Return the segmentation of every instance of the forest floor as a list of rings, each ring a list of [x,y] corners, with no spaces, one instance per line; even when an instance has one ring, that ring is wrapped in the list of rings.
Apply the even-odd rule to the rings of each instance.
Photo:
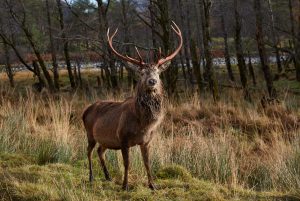
[[[138,147],[130,151],[131,167],[129,180],[130,188],[129,193],[121,190],[123,170],[121,152],[109,151],[105,155],[113,180],[109,182],[105,181],[95,153],[93,157],[95,180],[91,185],[88,181],[88,174],[86,154],[86,138],[81,119],[82,110],[89,104],[99,99],[123,100],[133,92],[123,92],[117,95],[98,90],[95,83],[98,72],[84,72],[83,77],[86,83],[90,83],[91,91],[79,90],[74,93],[65,86],[68,81],[65,71],[61,73],[62,93],[54,95],[44,92],[40,94],[33,92],[30,86],[35,81],[31,74],[23,72],[15,75],[17,88],[11,90],[3,83],[4,75],[0,74],[1,85],[0,92],[0,200],[192,200],[231,200],[292,201],[300,200],[300,130],[300,84],[292,79],[281,79],[275,83],[280,94],[280,102],[263,109],[260,104],[261,92],[253,90],[254,103],[248,103],[241,99],[241,91],[237,91],[232,88],[227,88],[222,91],[221,100],[217,103],[213,103],[208,95],[201,97],[185,93],[181,93],[181,99],[176,101],[168,100],[166,117],[152,143],[151,156],[151,164],[158,190],[154,191],[147,188],[147,179]],[[224,80],[226,75],[219,74]]]

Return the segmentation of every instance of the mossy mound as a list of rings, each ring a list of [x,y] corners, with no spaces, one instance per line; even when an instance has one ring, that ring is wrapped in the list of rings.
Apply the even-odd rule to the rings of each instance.
[[[163,179],[179,179],[185,181],[187,181],[191,179],[192,177],[190,173],[183,167],[178,165],[171,165],[173,166],[168,166],[163,168],[158,171],[157,176],[158,178]]]

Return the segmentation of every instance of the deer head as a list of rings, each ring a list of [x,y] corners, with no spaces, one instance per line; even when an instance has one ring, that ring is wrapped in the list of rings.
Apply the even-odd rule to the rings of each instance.
[[[161,86],[161,81],[159,77],[160,74],[169,67],[170,64],[172,59],[178,54],[182,46],[183,42],[182,36],[181,32],[179,28],[175,23],[176,22],[171,22],[174,24],[170,26],[173,30],[178,36],[180,40],[179,45],[175,51],[171,54],[165,58],[161,58],[161,48],[159,48],[158,62],[154,63],[146,63],[144,62],[138,49],[135,47],[136,51],[138,55],[139,59],[132,58],[127,55],[123,55],[116,51],[113,46],[113,39],[117,33],[118,29],[110,36],[109,30],[108,28],[107,35],[109,46],[114,54],[118,57],[124,61],[128,63],[129,68],[136,72],[140,77],[140,85],[144,90],[155,91]]]

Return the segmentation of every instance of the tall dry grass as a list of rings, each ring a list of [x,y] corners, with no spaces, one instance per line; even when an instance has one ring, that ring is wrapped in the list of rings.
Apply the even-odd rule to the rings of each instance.
[[[157,134],[152,144],[152,165],[154,173],[161,167],[170,164],[178,164],[185,167],[196,177],[234,187],[240,186],[262,190],[298,191],[300,187],[300,125],[299,108],[290,109],[286,102],[264,109],[259,106],[246,103],[238,99],[238,95],[234,94],[232,99],[222,100],[218,103],[214,103],[209,99],[200,99],[196,97],[187,97],[179,103],[168,103],[166,117]],[[29,89],[21,94],[11,90],[2,90],[0,97],[0,152],[10,152],[23,153],[33,156],[39,164],[59,162],[70,163],[85,159],[86,153],[86,139],[81,120],[81,114],[84,107],[96,100],[99,95],[94,91],[87,96],[79,92],[75,94],[62,94],[55,96],[44,93],[39,95],[32,93]],[[144,170],[141,157],[138,148],[134,148],[131,152],[132,177],[139,177]],[[111,171],[119,172],[122,168],[122,159],[120,154],[113,151],[108,151],[106,157]],[[100,99],[116,99],[111,95],[100,95]],[[126,95],[122,94],[117,99],[122,99]]]

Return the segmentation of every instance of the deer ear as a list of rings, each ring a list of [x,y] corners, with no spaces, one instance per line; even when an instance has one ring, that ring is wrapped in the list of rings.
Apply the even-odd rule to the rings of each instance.
[[[159,71],[162,72],[164,71],[170,66],[171,62],[172,61],[169,61],[163,64],[158,67]]]
[[[129,62],[126,62],[126,67],[131,70],[135,72],[140,72],[140,67],[133,64]]]

